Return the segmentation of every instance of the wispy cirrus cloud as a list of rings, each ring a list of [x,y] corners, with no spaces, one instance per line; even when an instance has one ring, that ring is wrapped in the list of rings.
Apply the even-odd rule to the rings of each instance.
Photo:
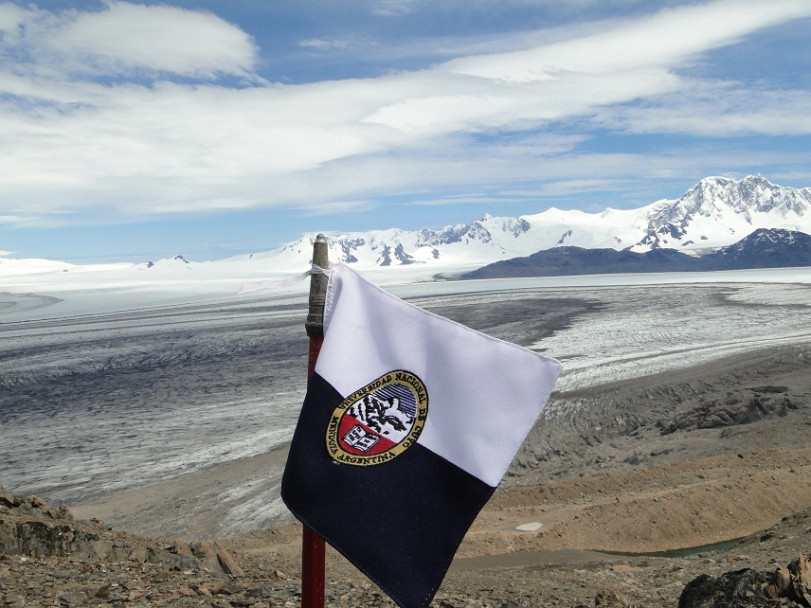
[[[614,108],[597,112],[595,121],[605,128],[632,133],[690,134],[711,137],[723,137],[752,135],[785,136],[811,135],[811,91],[778,89],[772,88],[765,83],[756,83],[743,86],[738,82],[685,80],[682,88],[689,97],[689,104],[681,96],[674,98],[666,95],[648,99],[645,103],[632,107]]]
[[[412,192],[419,199],[439,201],[446,197],[417,194],[433,189],[488,192],[548,178],[568,187],[630,174],[644,166],[652,173],[674,166],[674,157],[619,153],[586,153],[580,149],[596,129],[638,133],[692,132],[716,137],[738,134],[756,115],[771,117],[761,129],[776,134],[794,121],[806,130],[808,91],[786,91],[746,104],[752,84],[697,81],[682,73],[698,56],[780,23],[811,16],[811,2],[789,0],[767,4],[750,0],[726,0],[665,10],[658,13],[555,32],[554,40],[519,50],[475,54],[438,62],[429,68],[370,77],[285,86],[264,80],[254,38],[240,28],[211,13],[161,5],[149,6],[114,0],[97,11],[49,11],[0,3],[0,133],[0,214],[9,217],[39,217],[42,223],[79,222],[84,212],[121,217],[280,206],[312,211],[366,209],[373,198]],[[303,46],[323,50],[331,44],[327,38],[312,38]],[[412,3],[379,4],[403,8]]]

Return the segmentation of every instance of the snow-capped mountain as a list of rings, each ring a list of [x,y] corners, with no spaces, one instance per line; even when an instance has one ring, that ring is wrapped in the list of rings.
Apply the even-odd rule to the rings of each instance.
[[[627,210],[607,209],[597,214],[552,208],[541,213],[514,218],[486,216],[468,225],[450,226],[438,231],[431,230],[407,231],[395,229],[343,234],[327,234],[330,244],[330,260],[347,262],[360,268],[405,266],[417,264],[440,267],[483,264],[528,255],[538,251],[560,246],[575,246],[589,249],[606,248],[643,252],[661,248],[671,248],[693,255],[703,254],[738,241],[758,228],[779,228],[811,233],[811,188],[798,189],[774,185],[761,176],[749,176],[742,180],[719,177],[706,177],[677,200],[664,199],[637,209]],[[310,256],[314,234],[305,236],[263,256],[285,267]]]
[[[647,208],[647,235],[635,246],[635,250],[658,247],[687,248],[695,249],[714,248],[731,244],[759,228],[778,228],[808,232],[811,225],[811,188],[797,189],[777,186],[760,176],[750,176],[740,181],[717,177],[703,179],[676,201],[662,200]]]
[[[654,250],[671,249],[693,256],[700,256],[733,244],[760,228],[775,228],[811,233],[811,188],[798,189],[774,185],[761,176],[750,176],[740,180],[714,176],[703,179],[677,200],[664,199],[636,209],[622,210],[608,208],[599,213],[551,208],[541,213],[516,217],[496,217],[488,215],[470,224],[461,224],[437,230],[424,229],[415,231],[396,229],[349,233],[326,233],[330,244],[330,260],[346,262],[361,270],[409,268],[422,277],[445,271],[467,271],[496,262],[530,255],[539,251],[566,246],[643,253]],[[103,270],[136,271],[145,279],[167,279],[204,275],[248,278],[301,272],[309,266],[315,233],[311,233],[271,251],[206,262],[195,262],[181,257],[140,264],[78,266],[44,260],[16,260],[0,257],[0,275],[9,276],[36,273],[52,276],[54,272],[93,274]]]

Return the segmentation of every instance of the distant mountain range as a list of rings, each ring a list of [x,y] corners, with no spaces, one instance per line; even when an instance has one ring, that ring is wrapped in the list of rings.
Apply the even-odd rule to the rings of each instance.
[[[632,210],[607,209],[599,213],[553,209],[537,214],[518,217],[495,217],[488,215],[473,223],[447,227],[441,230],[408,231],[396,229],[343,234],[327,234],[330,244],[330,260],[348,262],[360,269],[420,265],[439,269],[462,265],[469,267],[528,256],[543,250],[552,250],[546,255],[549,262],[557,255],[565,266],[564,256],[577,257],[594,269],[622,257],[629,269],[633,260],[645,259],[648,266],[657,258],[661,264],[686,267],[695,263],[664,251],[670,249],[695,257],[708,254],[738,242],[758,229],[780,229],[811,234],[811,188],[798,189],[774,185],[762,176],[750,176],[740,180],[717,177],[704,178],[677,200],[663,200]],[[261,257],[284,267],[298,265],[311,254],[313,234],[305,236]],[[659,251],[657,255],[637,258],[632,255]],[[575,254],[583,250],[595,250],[592,254]],[[622,252],[624,256],[616,256],[610,252]]]
[[[326,233],[330,246],[330,261],[347,263],[360,270],[409,268],[426,277],[442,273],[449,276],[485,266],[489,268],[466,276],[516,276],[520,274],[577,274],[603,272],[645,272],[797,265],[811,264],[803,247],[807,234],[811,234],[811,188],[796,189],[772,184],[762,176],[750,176],[740,180],[707,176],[676,200],[665,199],[631,210],[606,209],[598,214],[552,208],[539,214],[516,217],[496,217],[488,215],[472,223],[448,226],[440,230],[405,231],[396,228],[352,233]],[[274,250],[207,262],[190,261],[182,256],[137,264],[98,265],[117,274],[139,272],[145,281],[189,273],[250,277],[301,272],[309,266],[315,234],[307,234]],[[0,257],[0,275],[7,276],[37,272],[60,272],[72,274],[88,268],[49,260],[19,260]]]
[[[587,249],[579,247],[563,246],[541,251],[531,255],[493,263],[460,276],[466,279],[620,273],[706,271],[811,266],[811,236],[801,232],[782,229],[767,229],[761,228],[736,243],[700,257],[689,255],[673,249],[654,249],[641,253],[628,250],[619,251],[605,248]]]

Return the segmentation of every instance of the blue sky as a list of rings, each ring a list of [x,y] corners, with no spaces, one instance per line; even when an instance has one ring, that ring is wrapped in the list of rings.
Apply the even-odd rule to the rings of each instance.
[[[708,2],[627,0],[216,0],[0,2],[0,253],[16,258],[40,257],[78,262],[147,260],[179,254],[198,261],[272,249],[304,232],[434,227],[471,222],[486,213],[503,216],[537,213],[551,207],[597,211],[606,207],[629,208],[680,195],[704,176],[761,174],[782,186],[811,187],[811,0],[721,0]]]

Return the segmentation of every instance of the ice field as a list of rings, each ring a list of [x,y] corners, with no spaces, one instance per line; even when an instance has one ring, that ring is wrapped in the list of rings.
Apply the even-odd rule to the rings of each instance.
[[[111,492],[174,479],[211,466],[262,454],[289,441],[305,390],[307,340],[303,328],[306,311],[306,282],[239,295],[240,280],[232,277],[200,283],[110,284],[83,279],[81,284],[22,275],[0,283],[0,484],[15,493],[38,494],[51,501],[77,503]],[[728,354],[811,340],[811,269],[667,275],[612,275],[476,281],[431,281],[417,275],[369,273],[370,278],[411,302],[501,338],[519,342],[562,361],[565,369],[555,389],[569,391],[697,364]],[[238,485],[220,488],[221,499],[235,504],[223,529],[232,530],[268,522],[269,513],[280,513],[275,485],[279,471],[256,471],[270,485],[252,494]]]

